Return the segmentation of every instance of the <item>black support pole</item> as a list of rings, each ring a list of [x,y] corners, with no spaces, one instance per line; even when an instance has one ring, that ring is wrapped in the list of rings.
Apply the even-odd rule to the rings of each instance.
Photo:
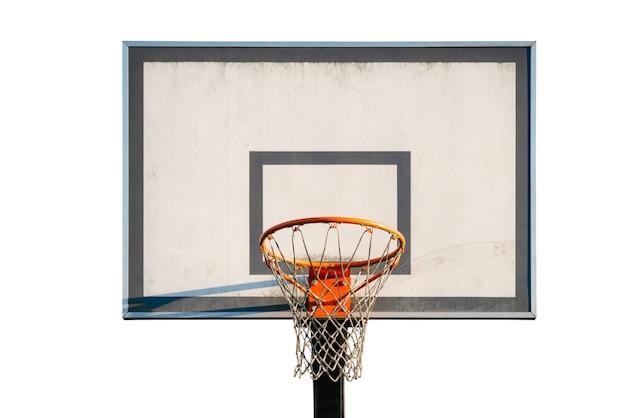
[[[328,375],[324,374],[319,378],[314,381],[314,418],[344,418],[344,377],[340,378],[337,382],[333,382]]]
[[[344,355],[345,329],[341,324],[338,328],[336,320],[329,320],[321,319],[318,321],[314,321],[312,325],[317,330],[314,334],[318,337],[313,340],[313,349],[319,357],[326,355],[330,357],[339,357],[340,359],[334,369],[325,371],[319,378],[313,381],[314,403],[314,418],[344,418],[344,383],[343,370],[345,363]],[[320,366],[318,362],[314,360],[313,365],[314,370],[318,371]]]

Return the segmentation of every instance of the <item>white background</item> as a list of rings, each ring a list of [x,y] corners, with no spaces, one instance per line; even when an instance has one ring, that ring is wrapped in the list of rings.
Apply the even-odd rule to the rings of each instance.
[[[622,14],[607,1],[549,6],[544,2],[411,2],[318,2],[299,7],[292,2],[179,2],[84,3],[70,1],[13,3],[3,8],[2,36],[0,153],[2,321],[0,365],[2,389],[1,416],[148,416],[275,417],[312,416],[312,383],[292,378],[294,334],[288,321],[122,321],[122,40],[215,41],[461,41],[537,40],[537,146],[538,318],[533,321],[374,321],[368,328],[363,379],[346,385],[346,410],[349,417],[408,416],[449,417],[624,416],[625,345],[623,331],[625,203],[622,199],[625,170],[623,39]]]

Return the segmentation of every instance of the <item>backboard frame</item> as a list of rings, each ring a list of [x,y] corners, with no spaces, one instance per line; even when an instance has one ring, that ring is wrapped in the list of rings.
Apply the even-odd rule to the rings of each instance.
[[[511,298],[435,297],[406,298],[380,297],[371,318],[438,318],[442,319],[503,318],[534,319],[536,315],[535,156],[535,73],[536,47],[534,42],[422,43],[209,43],[187,42],[128,42],[123,42],[124,168],[124,250],[123,317],[127,319],[172,318],[292,318],[287,305],[280,297],[237,298],[189,292],[159,296],[146,296],[143,289],[144,206],[143,201],[143,83],[141,74],[144,62],[181,62],[209,60],[247,62],[279,61],[370,62],[487,62],[514,61],[518,64],[516,121],[517,125],[516,148],[516,235],[517,245],[516,296]],[[389,158],[403,170],[412,169],[401,154],[384,155],[377,153],[369,155],[345,153],[341,155],[318,153],[313,156],[311,164],[349,164],[350,158]],[[290,159],[303,159],[303,153],[254,153],[249,168],[250,181],[258,180],[259,167],[264,165],[287,164]],[[249,248],[252,274],[262,274],[258,267],[252,267],[254,247],[262,229],[260,221],[252,215],[258,192],[250,191],[250,242],[243,244]],[[408,236],[407,251],[410,256],[410,235],[402,229],[411,228],[410,201],[399,199],[398,212],[399,230]],[[272,280],[260,280],[256,286],[272,286]],[[400,196],[407,183],[399,180],[397,185]]]

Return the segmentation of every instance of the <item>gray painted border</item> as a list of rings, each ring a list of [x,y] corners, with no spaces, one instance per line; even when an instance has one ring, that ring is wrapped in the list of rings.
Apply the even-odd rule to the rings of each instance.
[[[397,47],[420,48],[491,48],[498,47],[509,48],[514,47],[529,48],[535,45],[535,41],[469,41],[419,42],[320,42],[229,42],[176,41],[124,41],[123,45],[127,47],[200,47],[204,48],[215,47],[271,47],[275,48],[286,47],[293,47],[300,48],[305,47],[326,48],[330,47],[353,48],[357,47],[380,48],[393,48]]]
[[[518,259],[527,261],[518,265],[517,282],[518,299],[512,310],[510,300],[497,301],[492,298],[473,298],[482,301],[474,306],[453,298],[432,298],[448,300],[435,311],[426,311],[424,306],[433,308],[436,301],[417,297],[409,308],[422,307],[416,311],[386,311],[386,306],[399,302],[379,298],[373,318],[431,318],[448,319],[487,318],[534,319],[537,313],[536,296],[536,183],[535,160],[536,134],[536,42],[369,42],[365,43],[335,42],[320,43],[312,42],[292,43],[270,42],[181,42],[123,41],[123,145],[124,149],[123,200],[123,317],[127,319],[144,318],[290,318],[289,311],[278,301],[241,301],[241,309],[220,298],[151,298],[143,296],[143,187],[142,183],[143,129],[143,84],[141,70],[144,61],[209,61],[213,60],[236,61],[290,61],[307,60],[344,62],[349,61],[473,62],[514,61],[518,64],[518,70],[517,197]]]

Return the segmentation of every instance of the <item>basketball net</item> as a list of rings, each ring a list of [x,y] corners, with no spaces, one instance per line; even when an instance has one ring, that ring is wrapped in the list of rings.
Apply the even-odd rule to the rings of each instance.
[[[325,374],[335,382],[343,377],[349,381],[361,377],[362,357],[366,326],[376,299],[392,271],[398,264],[404,250],[405,240],[400,233],[386,226],[362,219],[342,218],[309,218],[284,223],[269,229],[261,237],[260,243],[265,262],[273,274],[290,306],[292,313],[297,340],[296,345],[297,364],[293,376],[301,376],[308,373],[314,380]]]

